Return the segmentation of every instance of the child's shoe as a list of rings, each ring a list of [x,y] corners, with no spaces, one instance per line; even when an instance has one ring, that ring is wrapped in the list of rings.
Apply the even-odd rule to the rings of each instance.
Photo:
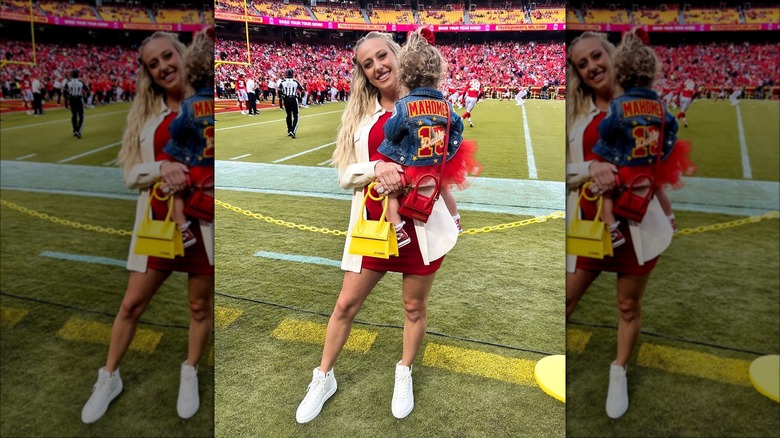
[[[407,232],[403,228],[405,222],[401,222],[401,224],[395,225],[395,229],[398,249],[411,243],[411,239]]]
[[[621,222],[617,222],[610,226],[610,230],[611,238],[613,249],[618,247],[625,243],[625,238],[622,233],[618,227]]]
[[[675,218],[674,215],[670,215],[672,216],[667,216],[667,220],[668,219],[673,230],[673,233],[677,233],[678,229],[675,222]]]
[[[187,222],[182,226],[180,227],[182,236],[183,243],[183,247],[186,248],[190,247],[196,243],[197,243],[197,239],[195,235],[190,228],[191,222]]]

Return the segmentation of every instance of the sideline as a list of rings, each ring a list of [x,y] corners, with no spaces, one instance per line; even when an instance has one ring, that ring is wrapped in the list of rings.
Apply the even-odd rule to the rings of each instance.
[[[743,172],[743,178],[748,179],[752,179],[752,172],[750,164],[744,129],[739,104],[737,104],[736,109],[738,128],[738,134],[739,138]]]
[[[538,177],[533,150],[531,140],[530,131],[526,114],[525,105],[520,106],[522,110],[523,120],[525,141],[528,164],[529,178],[537,181]]]
[[[66,163],[77,159],[86,156],[114,147],[121,144],[121,141],[98,148],[70,157],[58,161],[58,163]]]
[[[281,119],[269,120],[265,121],[246,124],[222,128],[218,128],[215,130],[216,132],[247,127],[266,124],[278,122],[286,122],[286,118],[279,118]],[[299,120],[305,118],[318,116],[323,115],[343,112],[343,110],[339,110],[335,111],[332,111],[314,114],[311,114],[303,116],[299,116]]]
[[[283,162],[296,157],[301,156],[314,151],[336,144],[336,142],[335,141],[330,143],[319,146],[302,152],[298,153],[285,157],[272,161],[272,163],[278,163]]]

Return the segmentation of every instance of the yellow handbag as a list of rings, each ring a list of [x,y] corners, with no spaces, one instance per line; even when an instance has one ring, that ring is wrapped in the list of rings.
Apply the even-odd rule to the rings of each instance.
[[[567,232],[566,254],[602,259],[606,256],[613,256],[613,250],[610,233],[606,224],[600,220],[600,215],[603,203],[603,199],[601,195],[598,196],[598,210],[594,220],[584,220],[580,218],[580,203],[583,197],[588,200],[593,201],[597,199],[596,197],[591,198],[586,195],[587,188],[590,184],[589,182],[582,186],[580,195]]]
[[[171,220],[173,208],[173,197],[169,195],[163,198],[158,195],[158,188],[161,183],[157,183],[154,187],[148,201],[142,223],[137,232],[136,244],[134,250],[136,254],[170,259],[184,255],[184,250],[181,232],[177,224]],[[168,212],[164,220],[152,220],[150,214],[151,204],[153,198],[163,201],[168,201]]]
[[[351,242],[348,250],[350,254],[357,255],[388,259],[391,256],[398,256],[398,249],[395,231],[393,225],[385,220],[388,204],[388,200],[386,196],[375,198],[371,195],[371,191],[376,183],[371,183],[368,188],[361,206],[361,212],[352,230],[351,237]],[[375,201],[383,200],[383,211],[379,220],[365,220],[362,213],[365,210],[366,202],[369,197]]]

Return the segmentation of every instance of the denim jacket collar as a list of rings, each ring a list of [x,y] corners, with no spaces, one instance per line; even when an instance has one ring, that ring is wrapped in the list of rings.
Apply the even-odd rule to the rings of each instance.
[[[442,92],[436,89],[427,87],[419,87],[410,91],[410,93],[406,96],[419,96],[430,97],[438,99],[443,99],[444,97]]]
[[[654,99],[658,99],[658,95],[655,91],[650,89],[644,88],[635,87],[629,89],[624,92],[623,96],[640,97]]]

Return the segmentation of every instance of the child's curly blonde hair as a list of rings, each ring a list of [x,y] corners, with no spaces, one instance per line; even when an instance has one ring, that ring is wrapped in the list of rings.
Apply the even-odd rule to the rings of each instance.
[[[636,87],[650,88],[660,74],[661,64],[655,53],[646,43],[647,35],[643,30],[636,28],[624,35],[621,43],[614,53],[613,58],[613,63],[615,71],[615,82],[624,90]]]
[[[406,44],[398,54],[399,78],[400,84],[409,90],[421,87],[438,88],[446,74],[447,64],[439,50],[429,42],[421,33],[422,28],[410,33]]]
[[[198,32],[193,41],[186,49],[183,56],[187,82],[195,90],[207,87],[213,87],[214,79],[214,42],[203,32]]]

